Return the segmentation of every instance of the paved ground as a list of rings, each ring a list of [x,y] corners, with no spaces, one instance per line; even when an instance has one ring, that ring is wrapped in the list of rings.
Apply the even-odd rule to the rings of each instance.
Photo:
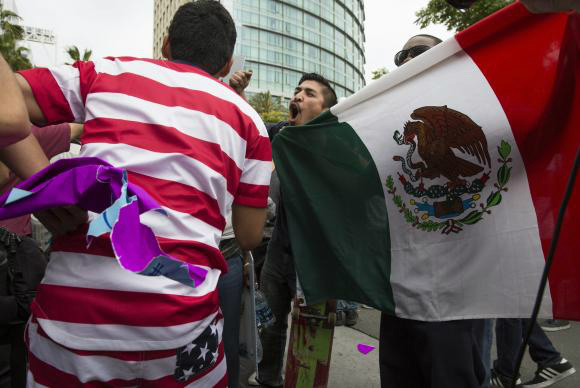
[[[573,323],[570,329],[547,334],[558,351],[576,367],[576,369],[580,370],[580,323]],[[360,309],[359,313],[360,317],[358,324],[354,328],[370,336],[370,337],[378,339],[379,331],[380,313],[375,310]],[[551,388],[580,388],[580,371],[552,386]],[[535,362],[534,364],[527,354],[522,365],[522,380],[526,381],[532,378],[536,369]],[[492,352],[492,359],[494,359],[496,350],[494,341]]]
[[[361,309],[359,322],[354,328],[336,327],[330,374],[329,388],[381,388],[378,374],[378,341],[380,314],[377,310]],[[572,327],[567,330],[548,334],[557,349],[580,370],[580,323],[572,323]],[[554,388],[580,388],[580,371],[573,375],[552,386]],[[526,356],[521,372],[524,380],[532,378],[536,368],[535,364]],[[377,347],[377,349],[364,356],[357,351],[356,347],[357,343],[365,343]],[[252,369],[248,363],[242,361],[241,381],[245,383]],[[495,358],[495,345],[491,353]],[[247,388],[246,384],[241,384],[239,388]]]

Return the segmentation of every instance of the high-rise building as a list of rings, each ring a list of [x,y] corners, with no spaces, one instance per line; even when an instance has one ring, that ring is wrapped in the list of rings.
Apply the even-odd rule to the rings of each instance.
[[[247,92],[260,92],[269,91],[274,95],[290,98],[302,74],[309,72],[320,73],[332,83],[339,98],[350,95],[364,86],[364,66],[365,62],[364,47],[364,7],[363,0],[231,0],[222,2],[230,11],[237,25],[238,37],[235,53],[245,58],[245,68],[254,70],[254,75]],[[163,36],[166,32],[172,16],[177,8],[188,0],[155,0],[155,35],[154,54],[159,58]]]

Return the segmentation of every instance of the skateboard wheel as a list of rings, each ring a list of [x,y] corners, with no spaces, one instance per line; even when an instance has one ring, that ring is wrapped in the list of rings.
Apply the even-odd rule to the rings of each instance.
[[[336,320],[336,313],[334,312],[330,312],[328,316],[328,323],[333,326],[335,326]]]
[[[298,320],[299,316],[299,312],[298,309],[294,308],[293,307],[291,314],[293,320]]]

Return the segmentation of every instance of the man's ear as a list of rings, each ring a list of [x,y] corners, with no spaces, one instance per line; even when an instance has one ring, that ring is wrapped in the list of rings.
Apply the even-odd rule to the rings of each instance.
[[[218,78],[218,79],[226,76],[230,71],[233,64],[233,56],[229,58],[229,59],[219,72],[215,74],[214,73],[214,77]]]
[[[166,35],[164,38],[164,39],[161,51],[163,57],[169,60],[172,60],[171,49],[169,41],[169,37]]]

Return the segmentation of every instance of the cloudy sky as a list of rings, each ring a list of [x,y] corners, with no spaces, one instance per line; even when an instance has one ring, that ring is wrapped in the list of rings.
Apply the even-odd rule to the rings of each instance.
[[[34,45],[33,50],[33,60],[38,65],[46,65],[52,62],[63,63],[68,59],[65,53],[66,46],[75,45],[82,49],[91,47],[94,57],[124,55],[147,57],[152,55],[153,33],[153,0],[4,0],[8,7],[16,10],[24,20],[25,25],[49,29],[53,30],[58,39],[55,47]],[[365,70],[368,80],[371,71],[380,67],[394,68],[393,57],[410,36],[420,33],[428,33],[445,39],[453,35],[442,26],[431,26],[423,30],[414,24],[414,13],[426,4],[428,0],[365,0],[366,60]]]

